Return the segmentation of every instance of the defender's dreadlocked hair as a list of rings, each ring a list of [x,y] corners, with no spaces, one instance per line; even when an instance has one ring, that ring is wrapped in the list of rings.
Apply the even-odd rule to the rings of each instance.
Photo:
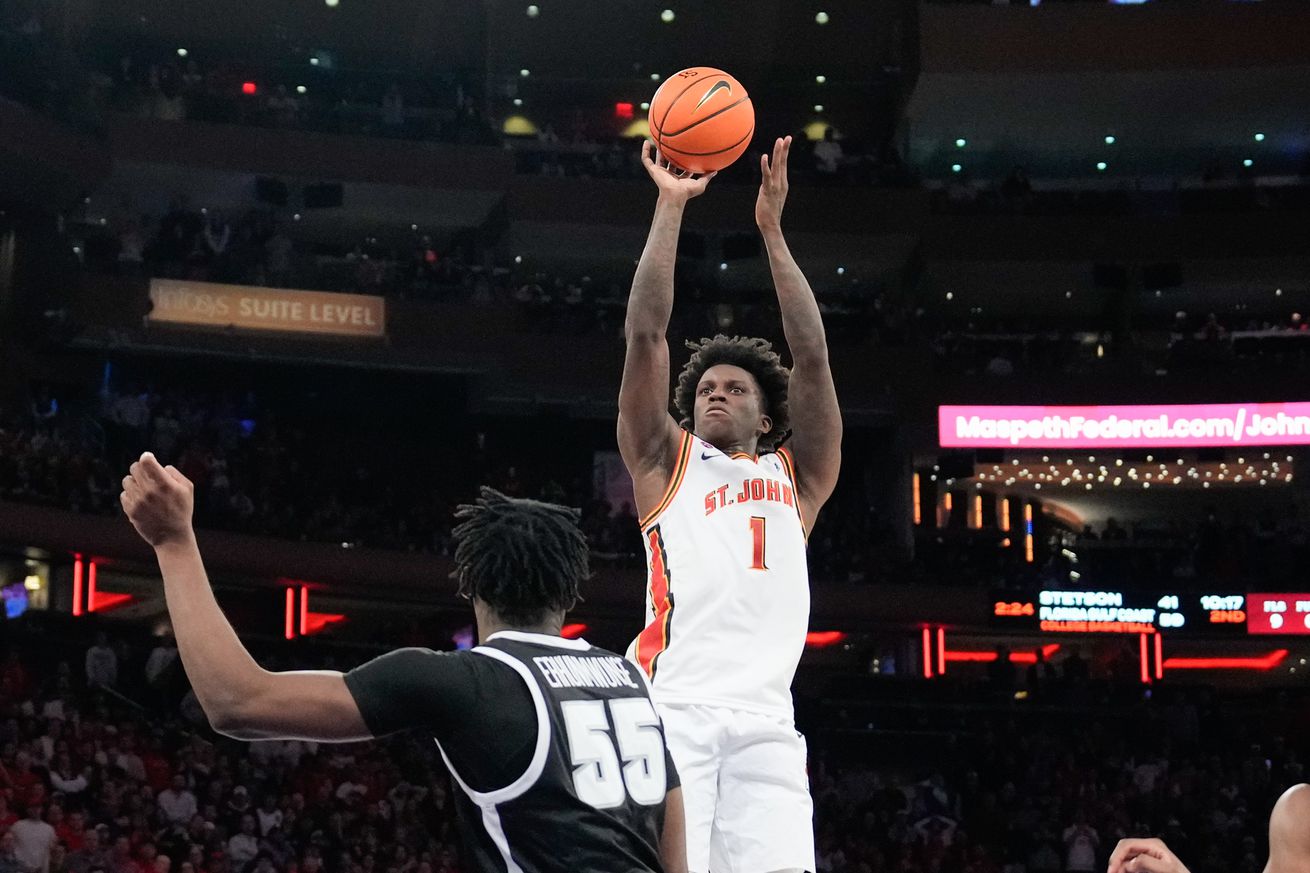
[[[514,499],[488,487],[482,487],[477,503],[458,506],[454,516],[462,522],[451,531],[458,543],[455,553],[453,577],[459,579],[458,594],[486,602],[507,624],[532,625],[540,622],[546,613],[571,609],[579,601],[579,583],[589,576],[587,541],[578,525],[580,510],[526,499]]]
[[[719,334],[712,339],[704,338],[699,342],[687,341],[686,346],[694,352],[680,373],[675,394],[675,405],[681,418],[680,425],[689,431],[693,430],[696,389],[702,376],[710,367],[720,364],[735,365],[751,373],[760,387],[764,400],[764,413],[771,418],[773,426],[771,431],[760,436],[757,449],[762,453],[776,449],[790,434],[788,399],[789,370],[782,365],[779,355],[773,351],[771,343],[763,339]]]

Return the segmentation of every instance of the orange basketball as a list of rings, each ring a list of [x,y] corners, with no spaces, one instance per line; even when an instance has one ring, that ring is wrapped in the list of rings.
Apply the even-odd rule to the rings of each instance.
[[[707,67],[693,67],[681,71],[668,78],[656,92],[650,103],[649,126],[656,147],[667,160],[685,170],[699,174],[727,168],[747,150],[754,130],[754,114],[752,102],[744,88],[735,78],[721,70]]]

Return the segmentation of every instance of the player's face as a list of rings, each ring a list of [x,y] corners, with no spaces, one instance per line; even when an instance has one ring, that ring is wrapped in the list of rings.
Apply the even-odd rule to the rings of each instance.
[[[694,411],[695,431],[699,437],[718,447],[753,445],[755,438],[771,429],[771,422],[763,413],[763,396],[753,375],[743,368],[727,364],[711,366],[702,376],[697,386]]]

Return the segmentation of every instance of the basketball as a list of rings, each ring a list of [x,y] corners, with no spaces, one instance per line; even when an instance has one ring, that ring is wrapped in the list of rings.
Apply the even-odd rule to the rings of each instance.
[[[649,126],[656,147],[666,160],[684,170],[699,174],[720,170],[729,166],[745,152],[753,136],[755,118],[752,103],[744,87],[732,76],[721,70],[707,67],[692,67],[676,73],[660,86],[650,103]]]

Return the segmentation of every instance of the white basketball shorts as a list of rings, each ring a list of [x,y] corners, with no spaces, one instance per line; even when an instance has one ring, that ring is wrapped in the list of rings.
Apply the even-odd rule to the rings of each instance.
[[[815,870],[813,807],[808,784],[806,742],[790,720],[740,710],[701,705],[666,704],[657,707],[663,721],[667,743],[680,776],[686,816],[688,868],[692,873],[761,873],[794,869]]]

